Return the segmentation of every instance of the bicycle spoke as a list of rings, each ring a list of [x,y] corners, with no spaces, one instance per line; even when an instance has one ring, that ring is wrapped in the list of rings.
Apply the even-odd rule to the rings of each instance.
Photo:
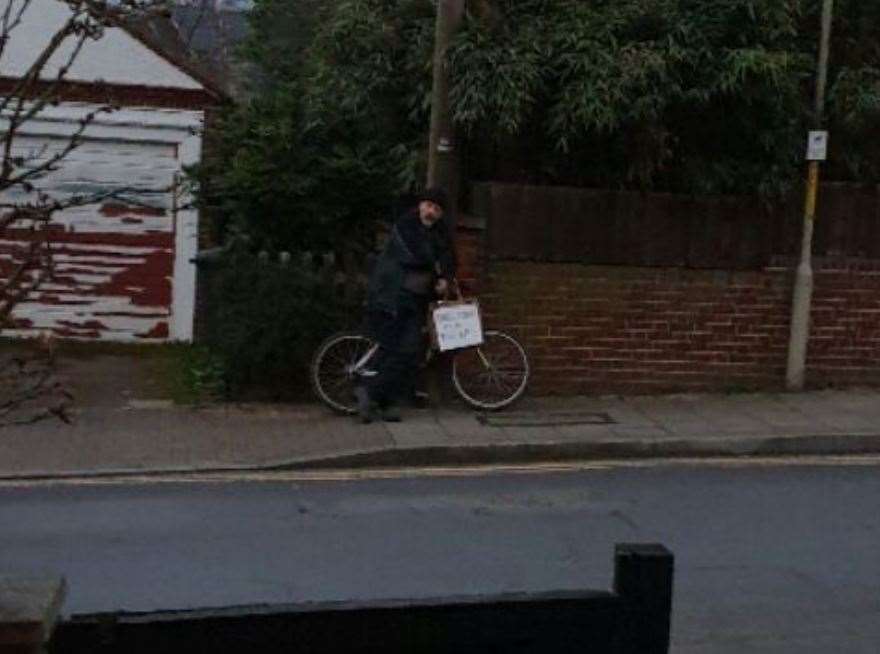
[[[324,367],[326,368],[324,376],[332,376],[345,375],[346,367],[344,362],[338,362],[334,361],[329,363]]]
[[[455,384],[465,400],[479,408],[499,408],[508,404],[521,394],[528,378],[528,365],[522,350],[514,339],[498,332],[489,332],[484,342],[480,347],[460,353],[455,360]]]
[[[334,353],[333,357],[327,362],[330,364],[341,368],[345,368],[349,363],[349,357],[346,355]]]
[[[329,351],[325,357],[330,367],[345,372],[353,368],[358,361],[369,351],[370,345],[358,342],[354,342],[344,345],[345,349],[342,347]]]
[[[345,354],[342,360],[346,366],[353,366],[357,362],[361,355],[359,346],[356,344],[352,344],[352,345]]]
[[[352,365],[359,360],[366,352],[369,348],[369,346],[359,343],[355,343],[350,351],[350,355],[349,360]]]
[[[350,345],[345,348],[341,347],[328,351],[328,356],[332,361],[337,362],[344,363],[352,359],[353,353],[352,346]]]
[[[511,379],[515,380],[519,378],[523,375],[524,371],[523,369],[519,369],[515,370],[496,370],[496,375],[501,378]]]
[[[335,377],[326,378],[321,380],[321,385],[325,392],[331,393],[335,391],[335,389],[343,387],[346,383],[346,380]]]
[[[498,388],[502,390],[504,390],[505,387],[501,379],[498,375],[493,375],[492,377],[492,381],[494,385]]]
[[[506,389],[510,388],[510,385],[504,383],[504,377],[500,375],[496,374],[497,375],[493,375],[493,380],[498,387],[502,389]]]
[[[335,389],[344,388],[349,386],[348,380],[341,380],[337,379],[330,382],[328,387],[331,389]]]
[[[342,334],[329,340],[314,361],[311,368],[312,384],[319,398],[334,409],[351,414],[356,408],[353,391],[359,376],[356,368],[359,363],[362,368],[370,357],[370,352],[374,345],[369,339],[359,334]]]

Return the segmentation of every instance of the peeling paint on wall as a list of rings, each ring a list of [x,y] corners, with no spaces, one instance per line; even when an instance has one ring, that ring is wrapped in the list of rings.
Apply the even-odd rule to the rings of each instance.
[[[15,328],[11,333],[24,336],[49,331],[60,337],[120,341],[166,341],[170,336],[177,237],[172,197],[174,177],[181,167],[176,144],[170,143],[94,139],[75,150],[59,169],[39,181],[39,187],[57,199],[85,193],[115,193],[99,204],[72,208],[54,215],[52,243],[54,274],[23,302],[19,304],[13,314]],[[43,137],[22,137],[15,142],[17,151],[34,159],[50,156],[61,140]],[[14,252],[28,239],[28,233],[9,231],[0,242],[0,274],[9,271],[16,257]]]
[[[174,239],[170,216],[163,216],[168,227],[164,233],[153,231],[147,234],[115,233],[111,224],[108,232],[85,232],[68,231],[53,238],[54,275],[16,309],[14,316],[19,333],[50,330],[58,336],[122,341],[168,338],[168,323],[171,317],[171,294],[174,254]],[[9,250],[15,242],[3,240],[0,244],[0,261],[12,262]],[[125,213],[117,218],[122,223]]]

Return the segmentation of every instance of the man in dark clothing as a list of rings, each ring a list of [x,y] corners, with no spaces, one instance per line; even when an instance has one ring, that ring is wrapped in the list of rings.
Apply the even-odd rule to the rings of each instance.
[[[438,296],[444,297],[455,274],[455,257],[449,232],[443,217],[447,204],[446,196],[442,189],[430,188],[418,196],[416,206],[401,216],[393,227],[371,276],[368,293],[368,319],[370,335],[380,344],[374,369],[378,373],[356,389],[360,419],[365,423],[372,422],[378,410],[386,421],[400,421],[396,406],[412,387],[424,348],[424,330],[429,303]]]

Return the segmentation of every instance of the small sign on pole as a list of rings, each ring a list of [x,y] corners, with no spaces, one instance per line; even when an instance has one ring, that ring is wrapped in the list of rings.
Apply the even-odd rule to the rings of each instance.
[[[818,131],[810,131],[808,137],[808,146],[806,159],[809,161],[825,161],[827,153],[828,131]]]

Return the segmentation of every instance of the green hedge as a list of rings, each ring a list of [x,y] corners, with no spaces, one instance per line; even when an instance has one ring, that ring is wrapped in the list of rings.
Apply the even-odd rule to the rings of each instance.
[[[228,399],[259,396],[265,399],[283,399],[302,396],[309,388],[308,365],[314,348],[330,333],[358,322],[362,304],[362,293],[348,298],[332,277],[303,262],[283,263],[261,259],[248,254],[234,254],[203,270],[206,296],[205,321],[202,339],[210,358],[200,363],[206,385],[213,386]]]

